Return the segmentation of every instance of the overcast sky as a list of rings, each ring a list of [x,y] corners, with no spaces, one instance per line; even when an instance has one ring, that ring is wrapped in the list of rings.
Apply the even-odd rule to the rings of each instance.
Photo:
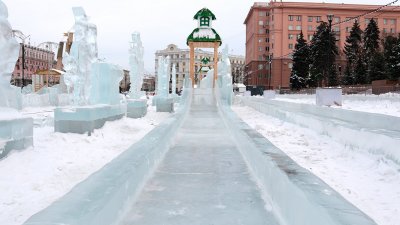
[[[134,31],[140,31],[145,51],[145,67],[148,72],[154,73],[154,54],[156,50],[165,49],[169,43],[177,44],[181,48],[186,48],[186,38],[198,24],[193,19],[194,14],[203,7],[207,7],[216,15],[217,19],[212,25],[220,35],[224,44],[229,44],[230,53],[243,56],[245,52],[245,27],[243,23],[246,16],[254,1],[248,0],[125,0],[1,0],[7,5],[9,13],[9,20],[13,28],[21,31],[26,35],[30,35],[31,44],[36,45],[47,41],[58,42],[63,40],[63,33],[68,31],[73,27],[74,21],[71,7],[82,6],[90,18],[91,22],[97,25],[98,33],[99,58],[104,58],[109,62],[121,65],[124,69],[128,69],[128,53],[130,34]],[[327,3],[387,4],[393,0],[328,0]]]

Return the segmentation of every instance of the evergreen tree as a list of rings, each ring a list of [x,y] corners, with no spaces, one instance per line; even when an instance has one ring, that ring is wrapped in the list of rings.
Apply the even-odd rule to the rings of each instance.
[[[344,84],[349,85],[354,84],[355,78],[355,71],[356,63],[359,57],[361,57],[362,52],[362,48],[361,43],[362,45],[362,31],[357,21],[357,19],[354,23],[349,35],[346,39],[344,50],[345,56],[346,54],[347,63],[344,76],[342,82]]]
[[[338,53],[338,49],[335,43],[336,39],[334,33],[329,30],[329,25],[325,22],[321,22],[314,34],[314,38],[311,42],[310,49],[311,61],[310,74],[309,85],[315,85],[322,86],[322,81],[328,82],[328,85],[337,85],[337,78],[336,69],[334,65],[335,61],[335,58]]]
[[[305,88],[307,84],[307,79],[309,72],[309,48],[303,35],[302,30],[297,41],[293,55],[293,65],[290,78],[291,87],[292,89],[296,89],[298,90],[302,88]]]
[[[354,78],[354,84],[366,84],[367,80],[366,73],[367,75],[367,68],[364,62],[366,61],[362,58],[364,57],[359,57],[356,62],[354,73],[355,77]]]
[[[399,43],[400,43],[398,37],[388,36],[384,39],[383,44],[383,51],[385,62],[385,79],[391,79],[396,80],[398,77],[400,73],[400,51],[399,53],[400,48]]]
[[[364,38],[363,36],[364,45],[364,54],[366,61],[367,66],[368,64],[367,73],[367,82],[369,83],[374,79],[376,79],[376,77],[380,77],[380,71],[374,71],[374,69],[378,69],[378,67],[372,66],[371,61],[377,62],[378,59],[373,58],[378,57],[379,59],[382,55],[379,52],[379,34],[380,32],[376,22],[374,19],[371,19],[366,28],[364,32]],[[381,63],[383,64],[383,60]]]
[[[370,81],[386,79],[385,70],[384,55],[380,52],[378,51],[372,56],[368,66],[368,74]]]

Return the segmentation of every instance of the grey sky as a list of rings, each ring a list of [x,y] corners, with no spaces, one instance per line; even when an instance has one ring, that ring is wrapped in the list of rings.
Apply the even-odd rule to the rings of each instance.
[[[128,53],[130,34],[134,31],[140,31],[145,51],[145,67],[148,72],[154,72],[154,54],[156,50],[163,49],[170,43],[176,44],[181,48],[186,48],[186,38],[197,25],[193,18],[194,14],[203,7],[207,7],[216,15],[217,19],[212,25],[220,35],[224,44],[228,44],[232,54],[245,55],[245,27],[243,23],[246,16],[254,1],[250,0],[147,0],[140,1],[130,0],[116,0],[112,1],[98,0],[3,0],[9,10],[9,20],[13,28],[20,30],[26,35],[31,35],[31,44],[39,44],[46,41],[58,42],[63,39],[63,34],[72,28],[74,21],[71,8],[75,6],[83,6],[91,22],[97,25],[98,35],[99,57],[104,58],[109,62],[121,65],[124,68],[128,69]],[[324,2],[333,3],[385,4],[391,1],[355,0],[330,0]]]

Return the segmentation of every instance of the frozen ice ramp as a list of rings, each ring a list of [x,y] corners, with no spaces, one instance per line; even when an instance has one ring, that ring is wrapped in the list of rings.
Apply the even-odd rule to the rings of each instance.
[[[305,225],[371,225],[375,223],[317,178],[296,164],[268,141],[241,121],[214,93],[212,89],[195,89],[184,108],[173,117],[154,130],[139,143],[128,150],[101,170],[77,186],[69,193],[46,209],[30,218],[25,224],[30,225],[36,224],[51,225],[59,224],[80,225],[107,225],[111,224],[142,225],[232,224],[256,225],[260,224]]]

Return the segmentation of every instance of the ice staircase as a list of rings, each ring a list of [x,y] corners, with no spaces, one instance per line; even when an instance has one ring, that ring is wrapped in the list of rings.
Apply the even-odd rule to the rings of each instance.
[[[260,224],[315,225],[334,225],[338,224],[349,225],[363,225],[376,224],[370,218],[345,200],[322,181],[299,166],[262,136],[250,128],[231,111],[228,104],[218,98],[218,90],[208,89],[196,89],[182,97],[184,103],[175,115],[149,133],[146,137],[103,168],[78,185],[69,193],[24,223],[26,225],[42,224],[47,225],[65,224],[75,225],[138,224],[142,225],[233,224],[256,225]]]

